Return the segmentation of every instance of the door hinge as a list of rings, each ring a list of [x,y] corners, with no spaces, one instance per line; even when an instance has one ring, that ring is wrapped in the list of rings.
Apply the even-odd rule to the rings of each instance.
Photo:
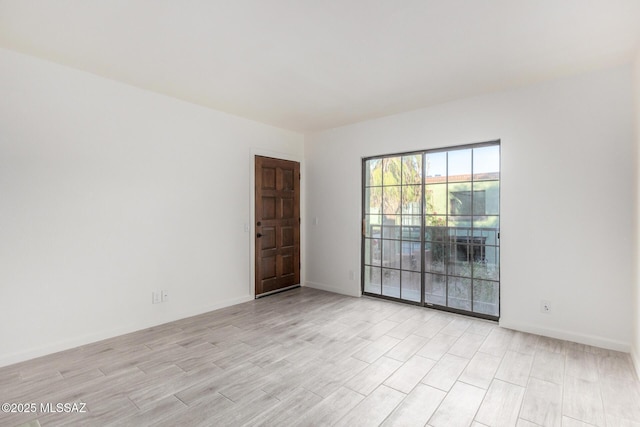
[[[497,233],[497,238],[500,239],[500,232]]]

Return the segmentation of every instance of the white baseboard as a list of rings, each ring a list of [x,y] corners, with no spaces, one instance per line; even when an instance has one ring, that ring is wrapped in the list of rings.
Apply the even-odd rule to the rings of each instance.
[[[627,353],[631,351],[631,343],[614,340],[608,338],[592,335],[582,334],[569,331],[541,327],[537,325],[517,323],[500,320],[498,324],[502,327],[515,330],[573,342]]]
[[[211,305],[197,309],[186,311],[170,317],[161,321],[147,322],[141,322],[129,326],[103,331],[50,344],[6,355],[0,356],[0,367],[2,367],[40,357],[107,339],[134,332],[178,320],[202,314],[253,300],[254,298],[250,296],[241,297],[227,300]]]
[[[304,286],[312,288],[340,294],[355,297],[360,297],[361,293],[359,287],[356,289],[348,289],[341,287],[332,286],[316,282],[306,281]]]

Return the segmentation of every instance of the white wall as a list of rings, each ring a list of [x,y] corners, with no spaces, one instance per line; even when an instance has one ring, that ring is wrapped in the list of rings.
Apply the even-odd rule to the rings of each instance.
[[[252,290],[251,232],[244,232],[244,225],[253,223],[251,210],[253,153],[269,153],[302,160],[304,147],[302,135],[224,114],[5,50],[0,50],[0,366],[10,363],[250,299]],[[151,305],[151,292],[155,289],[169,289],[170,302]]]
[[[498,139],[502,140],[502,251],[501,326],[627,351],[631,342],[633,259],[634,170],[632,125],[631,66],[550,82],[508,92],[487,95],[403,114],[383,118],[305,136],[305,152],[307,175],[307,218],[318,217],[318,224],[307,227],[307,285],[353,295],[360,294],[361,157],[472,143]],[[544,298],[552,303],[552,314],[541,314],[539,304]],[[354,281],[349,278],[349,271],[355,271]]]
[[[636,147],[636,163],[635,167],[636,175],[636,208],[634,212],[635,219],[636,235],[634,260],[635,272],[635,279],[633,297],[633,322],[632,357],[636,368],[636,372],[640,377],[640,262],[640,170],[639,172],[640,164],[640,51],[639,49],[634,66],[634,97],[635,103],[634,116]]]

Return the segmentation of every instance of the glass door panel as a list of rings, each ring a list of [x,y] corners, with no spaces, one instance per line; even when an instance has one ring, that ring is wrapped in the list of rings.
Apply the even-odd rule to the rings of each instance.
[[[446,293],[447,283],[446,285],[447,276],[439,274],[424,273],[424,280],[425,284],[424,299],[426,304],[442,306],[446,306],[447,298]]]
[[[401,280],[402,286],[401,291],[402,299],[403,299],[415,302],[421,302],[421,273],[417,272],[401,271]]]
[[[378,268],[370,266],[365,266],[363,278],[364,282],[364,292],[380,295],[381,293],[381,268]]]
[[[496,142],[458,148],[365,159],[363,170],[363,292],[493,319],[499,318],[499,285],[500,145]]]
[[[396,298],[400,298],[400,271],[395,269],[383,269],[382,286],[382,295]]]

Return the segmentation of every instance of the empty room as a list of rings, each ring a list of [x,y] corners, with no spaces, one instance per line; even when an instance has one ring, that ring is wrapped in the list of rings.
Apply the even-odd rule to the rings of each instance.
[[[475,426],[640,426],[640,173],[640,0],[324,0],[127,0],[0,0],[0,426]]]

